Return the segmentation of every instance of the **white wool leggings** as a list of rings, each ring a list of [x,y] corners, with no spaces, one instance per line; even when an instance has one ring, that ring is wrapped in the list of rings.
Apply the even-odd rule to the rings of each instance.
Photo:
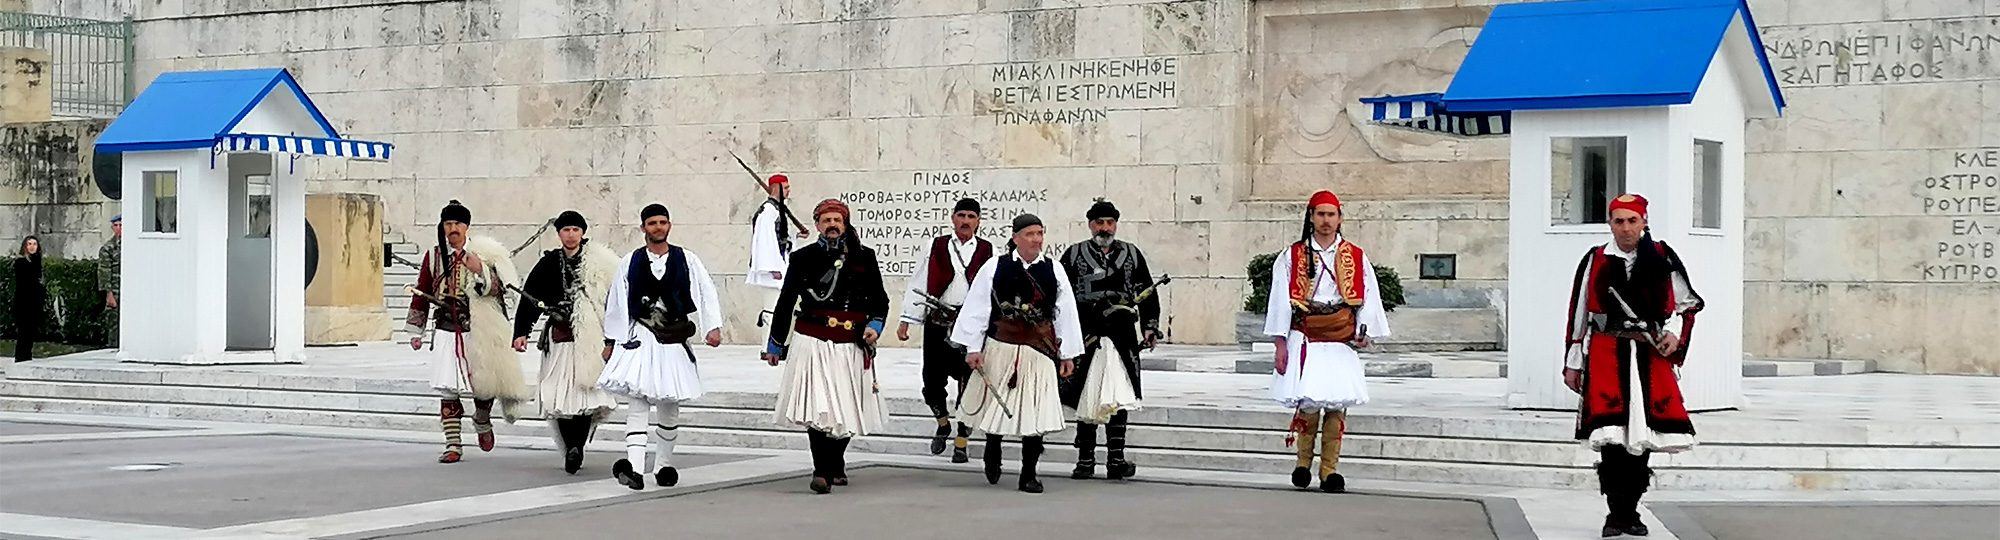
[[[666,401],[654,402],[634,398],[628,401],[628,415],[625,439],[628,459],[636,470],[647,472],[655,472],[671,466],[671,458],[678,435],[679,403]],[[649,460],[649,446],[655,460]]]

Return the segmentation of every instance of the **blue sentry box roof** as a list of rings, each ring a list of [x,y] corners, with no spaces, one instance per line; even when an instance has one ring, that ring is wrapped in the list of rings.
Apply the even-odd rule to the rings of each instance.
[[[163,73],[157,77],[114,121],[95,141],[99,152],[119,152],[199,148],[212,146],[220,134],[227,133],[272,91],[291,91],[330,138],[339,136],[285,68],[260,69]]]
[[[1783,102],[1744,0],[1583,0],[1577,1],[1506,4],[1495,8],[1446,92],[1445,102],[1456,112],[1550,109],[1575,109],[1690,104],[1734,19],[1740,13],[1775,106],[1782,110]]]

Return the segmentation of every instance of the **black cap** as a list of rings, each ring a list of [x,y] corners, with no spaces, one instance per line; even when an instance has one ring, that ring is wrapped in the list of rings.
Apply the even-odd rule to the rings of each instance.
[[[584,217],[578,212],[571,210],[566,210],[559,215],[554,221],[554,225],[558,230],[568,227],[575,227],[587,231],[588,226]]]
[[[1086,215],[1088,220],[1093,221],[1103,218],[1108,218],[1114,220],[1120,219],[1120,213],[1117,209],[1111,202],[1104,200],[1099,200],[1092,205],[1088,210]]]
[[[954,214],[965,211],[970,211],[976,214],[981,213],[981,208],[979,203],[975,200],[971,198],[962,198],[956,204],[953,211]]]
[[[641,219],[642,223],[652,217],[657,216],[671,220],[668,209],[663,205],[659,203],[654,203],[644,207],[641,213]]]
[[[467,225],[471,225],[471,215],[469,209],[463,206],[459,201],[454,199],[449,201],[449,203],[441,210],[439,223],[455,221]]]
[[[1015,217],[1012,222],[1012,231],[1018,233],[1031,226],[1040,226],[1044,224],[1041,219],[1033,214],[1029,213],[1023,213]]]

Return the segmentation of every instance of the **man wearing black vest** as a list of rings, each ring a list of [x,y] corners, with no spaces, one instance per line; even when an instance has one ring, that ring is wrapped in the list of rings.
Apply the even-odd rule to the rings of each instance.
[[[1074,443],[1080,455],[1072,479],[1086,479],[1094,475],[1097,425],[1105,425],[1107,449],[1106,475],[1113,480],[1133,476],[1137,467],[1124,457],[1128,411],[1140,409],[1139,352],[1152,347],[1159,338],[1160,307],[1158,296],[1147,292],[1155,285],[1145,257],[1137,246],[1115,238],[1120,213],[1110,201],[1097,201],[1087,212],[1092,239],[1071,245],[1060,260],[1074,287],[1085,339],[1085,351],[1078,363],[1078,375],[1064,379],[1062,398],[1065,405],[1075,410],[1079,430]]]
[[[678,434],[679,404],[699,398],[703,393],[691,342],[702,342],[712,348],[720,345],[722,317],[716,286],[699,257],[682,247],[670,245],[668,239],[672,226],[667,208],[657,202],[642,209],[641,222],[647,245],[630,253],[619,265],[606,302],[603,324],[605,366],[596,387],[628,398],[629,409],[626,430],[627,458],[614,462],[613,477],[632,490],[644,489],[644,475],[650,472],[660,487],[676,486],[680,475],[670,462]]]
[[[1043,250],[1045,228],[1037,216],[1023,213],[1013,219],[1013,233],[1007,252],[979,270],[968,289],[966,303],[954,324],[952,341],[968,349],[965,361],[973,371],[966,386],[979,397],[961,400],[961,408],[971,426],[987,435],[983,469],[988,483],[997,484],[1001,475],[1002,437],[1014,436],[1022,439],[1022,461],[1019,490],[1039,494],[1045,489],[1036,476],[1036,464],[1044,448],[1044,435],[1065,429],[1059,394],[1059,378],[1070,376],[1075,366],[1071,359],[1083,354],[1083,339],[1073,292],[1065,269]]]
[[[932,454],[942,454],[947,436],[951,436],[951,421],[945,386],[947,379],[955,380],[961,398],[971,369],[964,363],[965,350],[951,342],[952,325],[959,307],[963,304],[972,279],[993,255],[992,243],[976,236],[981,220],[981,209],[977,201],[966,197],[957,202],[952,216],[953,234],[938,236],[932,240],[925,260],[909,279],[897,334],[900,340],[907,341],[912,323],[923,323],[923,398],[939,424],[930,447]],[[953,463],[968,462],[967,447],[970,428],[960,421],[954,442]]]

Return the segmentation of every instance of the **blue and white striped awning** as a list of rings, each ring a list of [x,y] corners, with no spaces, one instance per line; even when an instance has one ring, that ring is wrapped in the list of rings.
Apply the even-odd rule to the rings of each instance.
[[[1462,114],[1448,112],[1445,107],[1443,94],[1431,93],[1400,96],[1388,96],[1360,99],[1362,103],[1372,106],[1372,122],[1382,125],[1467,136],[1507,135],[1511,130],[1511,113],[1506,111]]]
[[[276,135],[248,134],[223,134],[218,136],[214,148],[215,152],[268,152],[343,157],[368,160],[387,160],[393,147],[388,143],[355,140]]]

